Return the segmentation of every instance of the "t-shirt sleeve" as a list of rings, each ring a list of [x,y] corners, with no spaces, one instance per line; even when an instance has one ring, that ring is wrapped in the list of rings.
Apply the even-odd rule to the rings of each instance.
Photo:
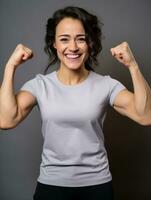
[[[126,87],[120,82],[115,79],[114,79],[109,76],[108,77],[108,83],[110,88],[109,91],[109,102],[112,107],[114,102],[114,101],[117,94],[124,89],[126,89]]]
[[[37,98],[37,91],[36,93],[37,82],[36,77],[24,83],[20,89],[22,91],[27,91],[31,93],[31,94]]]

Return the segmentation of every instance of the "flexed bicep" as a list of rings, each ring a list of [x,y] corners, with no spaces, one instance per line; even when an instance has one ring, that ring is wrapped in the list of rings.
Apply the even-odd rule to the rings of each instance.
[[[16,123],[18,123],[22,121],[30,112],[37,103],[36,97],[33,96],[30,92],[26,91],[20,91],[16,94],[16,98],[18,107],[18,116],[16,118]]]
[[[118,96],[116,96],[113,104],[113,108],[118,112],[123,115],[129,118],[142,125],[144,125],[143,122],[142,117],[138,114],[136,109],[135,106],[135,99],[134,99],[135,97],[133,93],[126,89],[123,90],[116,95]]]

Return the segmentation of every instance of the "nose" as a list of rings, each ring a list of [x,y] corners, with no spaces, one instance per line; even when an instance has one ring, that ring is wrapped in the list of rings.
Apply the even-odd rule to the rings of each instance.
[[[75,52],[79,50],[77,49],[79,49],[76,41],[75,40],[71,40],[73,41],[70,41],[69,45],[69,49],[70,51],[74,51]]]

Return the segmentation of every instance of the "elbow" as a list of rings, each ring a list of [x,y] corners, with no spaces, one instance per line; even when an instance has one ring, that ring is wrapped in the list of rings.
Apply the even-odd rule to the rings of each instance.
[[[142,121],[144,122],[139,122],[140,125],[145,126],[151,126],[151,122]]]
[[[144,111],[138,112],[137,110],[136,115],[136,122],[141,125],[144,126],[150,126],[151,124],[151,107],[148,108],[143,110]]]
[[[14,123],[9,123],[5,121],[1,121],[0,124],[0,129],[3,130],[7,130],[12,129],[16,127],[16,124]]]
[[[4,117],[0,119],[0,129],[5,130],[7,130],[15,128],[24,118],[23,116],[22,118],[22,116],[18,114],[19,115],[17,115],[14,117],[8,118],[4,118]]]
[[[143,126],[151,126],[151,116],[148,117],[144,116],[146,117],[141,117],[138,121],[139,124]]]

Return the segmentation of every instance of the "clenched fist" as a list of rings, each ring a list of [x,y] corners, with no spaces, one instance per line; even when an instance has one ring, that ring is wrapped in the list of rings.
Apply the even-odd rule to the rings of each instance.
[[[29,59],[33,57],[33,53],[32,50],[21,44],[18,44],[15,49],[11,56],[10,57],[8,61],[8,64],[12,66],[16,67]]]
[[[112,54],[112,56],[113,56],[120,62],[129,68],[132,66],[137,65],[136,61],[133,55],[127,42],[124,42],[115,47],[110,49]]]

